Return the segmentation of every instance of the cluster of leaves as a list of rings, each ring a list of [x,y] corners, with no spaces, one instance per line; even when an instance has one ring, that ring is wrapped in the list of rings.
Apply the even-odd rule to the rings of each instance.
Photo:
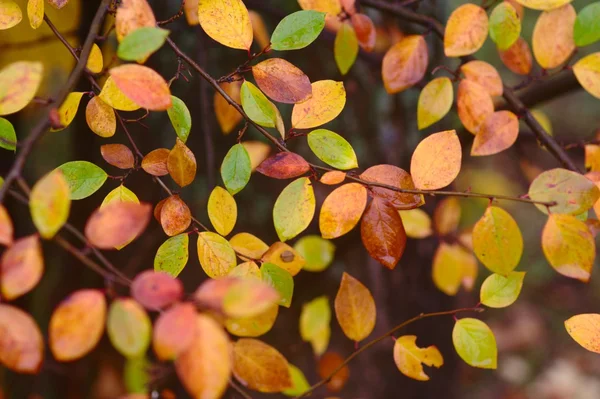
[[[208,198],[207,213],[214,232],[198,222],[183,199],[166,188],[168,196],[156,204],[143,203],[123,182],[126,176],[140,169],[159,180],[167,174],[180,189],[193,184],[196,174],[196,156],[186,144],[193,120],[185,102],[171,94],[170,83],[143,63],[167,42],[170,31],[160,28],[147,0],[122,0],[114,16],[119,60],[132,61],[105,69],[101,49],[94,43],[85,67],[94,91],[69,93],[64,102],[50,114],[52,131],[64,130],[75,118],[81,102],[89,98],[84,115],[91,131],[104,139],[114,136],[123,111],[167,112],[175,132],[172,148],[157,148],[144,155],[122,144],[105,144],[99,149],[105,162],[127,173],[88,218],[84,232],[87,245],[98,250],[122,249],[142,234],[153,215],[168,237],[157,250],[153,270],[141,272],[130,284],[129,296],[107,301],[103,292],[88,288],[74,292],[55,309],[48,326],[50,350],[55,360],[67,362],[82,358],[94,348],[106,330],[111,343],[130,363],[144,359],[151,344],[158,361],[172,362],[182,383],[194,397],[221,397],[233,375],[250,390],[301,395],[310,389],[304,375],[273,347],[255,338],[271,330],[281,306],[288,309],[293,301],[294,278],[301,270],[322,271],[332,263],[335,247],[331,241],[348,233],[359,224],[365,250],[386,268],[394,269],[402,258],[408,238],[423,239],[434,234],[441,239],[432,263],[432,280],[442,292],[454,296],[462,286],[471,291],[477,278],[479,260],[491,273],[480,287],[480,305],[500,309],[517,301],[526,273],[517,270],[524,247],[519,225],[506,210],[493,204],[494,195],[478,195],[490,199],[490,204],[472,229],[458,231],[461,213],[460,200],[454,197],[438,202],[432,218],[421,208],[426,196],[452,184],[461,170],[463,148],[455,130],[433,133],[416,145],[408,172],[394,165],[376,165],[357,173],[358,159],[352,146],[341,134],[320,127],[338,117],[347,102],[344,83],[331,80],[312,81],[298,67],[276,56],[253,64],[256,58],[266,54],[303,49],[315,41],[323,29],[335,30],[334,57],[341,74],[349,72],[361,48],[370,52],[375,47],[376,29],[368,15],[359,12],[352,0],[298,0],[302,9],[283,18],[269,37],[258,14],[251,14],[241,0],[186,0],[184,9],[189,24],[198,24],[216,43],[249,52],[248,62],[220,80],[213,107],[223,133],[231,133],[244,119],[277,145],[279,152],[271,156],[265,143],[242,140],[246,126],[223,160],[220,171],[224,187],[215,187]],[[503,63],[516,74],[530,74],[534,58],[543,69],[558,68],[569,62],[576,48],[600,41],[600,3],[589,4],[577,16],[569,0],[521,0],[500,2],[490,13],[476,4],[461,5],[449,16],[443,37],[446,57],[461,57],[463,62],[452,78],[440,77],[428,81],[420,93],[416,118],[422,130],[441,120],[452,108],[456,83],[456,112],[465,129],[474,135],[471,156],[493,155],[512,147],[519,133],[518,117],[512,111],[495,111],[493,97],[502,95],[505,88],[495,67],[472,57],[489,35],[498,48]],[[599,221],[587,217],[588,209],[600,210],[600,146],[586,146],[587,175],[559,168],[543,172],[533,180],[524,199],[549,216],[541,235],[541,246],[549,264],[561,275],[588,282],[596,253],[594,237]],[[28,194],[31,218],[39,233],[15,239],[11,218],[0,204],[0,244],[7,246],[0,261],[0,290],[5,300],[11,301],[34,289],[45,270],[40,239],[52,240],[68,221],[71,201],[87,199],[108,181],[108,174],[99,166],[84,160],[67,162],[39,179]],[[0,363],[18,372],[37,373],[43,360],[44,340],[31,316],[6,302],[0,306]],[[236,232],[237,206],[235,196],[249,184],[253,171],[275,179],[292,179],[273,204],[273,222],[279,241],[269,244],[249,232]],[[327,350],[330,337],[331,308],[328,297],[318,297],[303,305],[299,323],[301,339],[310,343],[319,360],[318,370],[332,391],[340,390],[349,376],[345,360]],[[383,59],[382,80],[388,93],[399,93],[423,81],[430,66],[427,41],[424,35],[407,35],[390,47]],[[370,336],[376,323],[376,306],[368,287],[344,272],[334,303],[335,315],[346,337],[358,343]],[[0,70],[0,115],[15,114],[33,101],[44,74],[41,62],[17,61]],[[457,318],[451,336],[457,353],[470,366],[496,369],[497,349],[493,331],[477,318]],[[404,335],[395,340],[393,359],[404,376],[428,381],[423,365],[441,367],[444,359],[437,347],[418,348],[415,335]],[[599,315],[578,315],[566,322],[567,331],[583,346],[598,353]],[[197,236],[197,257],[208,279],[187,297],[177,277],[188,263],[190,236]],[[600,98],[600,52],[579,59],[572,68],[581,85],[593,95]],[[305,136],[310,150],[326,166],[311,164],[302,155],[291,152],[266,129],[275,129],[283,140]],[[318,219],[320,235],[303,235],[291,246],[286,243],[302,234],[314,219],[317,206],[313,184],[337,186],[322,202]],[[533,33],[533,55],[520,33],[523,7],[542,10]],[[21,9],[11,0],[0,1],[0,29],[9,29],[22,21]],[[15,152],[18,135],[9,120],[0,117],[0,147]],[[37,29],[44,20],[44,1],[29,0],[27,10],[31,28]],[[276,103],[293,104],[289,131]],[[263,50],[250,55],[255,35]],[[68,0],[47,1],[59,10]],[[227,333],[241,338],[232,343]]]

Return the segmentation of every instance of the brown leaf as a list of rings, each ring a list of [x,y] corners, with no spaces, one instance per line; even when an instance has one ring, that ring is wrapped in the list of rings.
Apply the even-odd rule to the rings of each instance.
[[[378,261],[390,269],[394,269],[403,254],[406,244],[406,235],[400,215],[388,202],[383,199],[375,196],[367,208],[361,223],[361,237],[364,245],[371,257]]]
[[[196,335],[196,319],[197,313],[194,305],[190,303],[180,303],[173,306],[166,311],[160,314],[154,325],[153,334],[153,347],[158,359],[165,361],[176,359],[178,356],[188,349],[193,342]]]
[[[160,222],[165,233],[169,236],[174,236],[183,232],[188,228],[191,223],[191,213],[189,208],[183,200],[177,195],[173,195],[167,199],[162,206],[160,213]]]
[[[36,374],[38,372],[43,360],[44,354],[44,344],[42,335],[37,325],[30,315],[15,307],[4,304],[0,304],[0,362],[9,369],[19,373]]]
[[[371,167],[364,171],[360,176],[361,179],[371,182],[375,182],[388,185],[399,188],[408,189],[414,189],[415,186],[411,177],[407,172],[402,169],[392,165],[383,164]],[[403,194],[386,188],[376,187],[371,188],[374,195],[387,201],[398,210],[403,210],[415,208],[424,203],[422,195],[416,194]]]
[[[533,62],[533,58],[528,42],[522,38],[520,36],[513,45],[506,50],[499,50],[499,55],[501,60],[508,69],[517,74],[522,75],[528,75],[531,71]]]
[[[226,134],[230,133],[239,123],[243,117],[235,108],[231,106],[219,92],[215,92],[214,97],[214,110],[216,118],[223,133]],[[236,81],[229,83],[220,83],[219,85],[236,103],[240,104],[241,102],[240,92],[242,81]]]
[[[0,261],[0,280],[2,295],[7,300],[13,300],[29,292],[37,285],[41,278],[44,270],[44,262],[38,235],[32,235],[18,240],[4,252]]]
[[[482,126],[486,118],[494,112],[494,105],[491,97],[485,88],[478,84],[470,80],[465,79],[460,82],[457,94],[457,108],[459,119],[467,130],[473,134],[477,134]]]
[[[152,151],[145,156],[142,161],[141,165],[144,171],[151,175],[156,176],[163,176],[168,174],[169,172],[167,168],[167,160],[171,150],[164,148],[160,148]]]
[[[423,36],[417,35],[412,35],[404,38],[399,42],[392,46],[384,56],[382,66],[382,75],[385,88],[387,92],[391,94],[400,92],[412,86],[422,80],[425,74],[428,63],[428,52],[427,45]]]
[[[238,340],[234,345],[233,356],[233,372],[236,378],[249,388],[260,392],[271,393],[280,392],[293,386],[288,363],[284,356],[273,347],[261,341],[254,339],[243,338]]]
[[[112,249],[116,247],[125,245],[138,236],[145,228],[149,222],[151,211],[151,205],[146,203],[139,204],[130,202],[112,202],[101,209],[97,209],[90,217],[86,223],[85,234],[90,244],[98,248],[105,249]]]
[[[167,200],[169,198],[164,198],[157,203],[154,208],[153,213],[154,218],[160,223],[161,223],[161,214],[162,208],[164,204]]]
[[[169,154],[167,161],[167,168],[169,173],[175,182],[181,187],[187,186],[193,182],[196,174],[196,168],[197,166],[195,157],[193,152],[180,140],[178,138],[175,145]]]
[[[327,378],[343,363],[344,359],[336,352],[327,352],[319,359],[318,370],[319,376],[323,379]],[[328,390],[335,393],[341,391],[349,377],[349,368],[345,364],[334,376],[333,375],[327,384]]]
[[[263,161],[256,169],[257,171],[266,176],[279,179],[286,179],[301,176],[310,170],[310,166],[306,160],[298,154],[290,152],[280,152]]]
[[[351,22],[356,34],[360,47],[364,49],[366,52],[370,52],[374,49],[376,41],[376,30],[374,25],[370,17],[364,14],[360,13],[356,13],[351,16]]]
[[[151,270],[147,270],[137,275],[133,281],[130,289],[131,295],[135,300],[149,310],[158,310],[163,309],[180,300],[183,296],[183,287],[181,281],[172,277],[168,274]]]
[[[135,160],[132,151],[126,146],[122,144],[107,144],[100,147],[102,158],[108,163],[118,168],[123,169],[130,169],[134,167]]]
[[[275,101],[292,104],[305,101],[312,95],[312,88],[309,78],[298,68],[286,60],[279,58],[272,58],[259,63],[252,67],[252,72],[258,86],[265,94]]]

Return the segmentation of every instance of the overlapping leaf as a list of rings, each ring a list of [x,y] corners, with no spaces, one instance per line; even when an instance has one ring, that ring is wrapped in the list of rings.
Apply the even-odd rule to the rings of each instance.
[[[266,94],[275,101],[292,104],[304,101],[312,96],[312,89],[309,78],[298,68],[286,60],[279,58],[272,58],[259,63],[252,67],[252,72],[259,88]]]
[[[283,241],[293,238],[305,230],[313,219],[316,204],[313,187],[309,179],[304,176],[295,180],[291,183],[281,192],[276,201],[273,208],[273,218],[276,231],[280,240]]]
[[[331,80],[323,80],[312,83],[312,97],[302,103],[294,105],[291,118],[293,128],[304,129],[317,127],[334,119],[342,112],[346,102],[346,93],[343,82],[338,82]]]
[[[433,190],[444,187],[452,183],[458,174],[461,167],[462,153],[461,145],[455,130],[451,130],[433,134],[421,141],[413,153],[410,168],[412,177],[416,188],[420,189]]]
[[[444,36],[444,51],[446,56],[451,57],[458,57],[472,54],[481,48],[488,34],[488,17],[486,11],[482,8],[472,3],[468,3],[460,6],[454,10],[447,21]]]
[[[359,221],[364,211],[367,204],[367,190],[362,184],[356,183],[349,183],[339,187],[329,194],[323,203],[319,218],[319,226],[323,238],[330,239],[339,237],[347,233],[354,228]]]
[[[389,49],[383,58],[382,67],[382,77],[385,89],[390,94],[401,92],[412,86],[422,80],[427,69],[429,59],[427,45],[423,36],[417,35],[412,35],[403,38]]]

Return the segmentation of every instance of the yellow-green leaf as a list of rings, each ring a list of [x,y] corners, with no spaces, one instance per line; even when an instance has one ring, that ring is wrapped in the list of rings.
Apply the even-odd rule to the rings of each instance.
[[[280,294],[279,305],[289,308],[291,305],[294,288],[294,281],[292,275],[286,270],[272,263],[263,263],[260,269],[262,278],[263,281],[275,289]]]
[[[485,323],[477,319],[471,318],[464,318],[456,321],[452,334],[452,340],[456,351],[461,358],[468,364],[474,367],[489,369],[496,369],[497,365],[497,349],[496,340],[492,331]]]
[[[443,242],[438,246],[434,256],[432,268],[432,278],[434,283],[439,290],[450,296],[456,295],[461,285],[469,292],[472,288],[478,273],[478,266],[476,258],[471,252],[464,248],[459,244],[450,244]]]
[[[503,1],[495,7],[490,16],[489,21],[489,29],[490,37],[496,44],[499,50],[505,50],[512,46],[520,36],[521,28],[521,21],[514,6],[509,1]]]
[[[315,272],[323,271],[330,265],[334,258],[335,246],[332,242],[317,235],[308,235],[300,238],[294,245],[294,249],[304,258],[306,262],[303,267],[304,270]]]
[[[27,7],[27,12],[30,24],[30,25],[34,30],[40,27],[43,21],[44,15],[44,0],[28,0]],[[5,13],[1,9],[0,11],[0,15]],[[8,3],[12,3],[9,0]],[[0,5],[0,9],[3,7]]]
[[[229,192],[221,187],[217,186],[213,190],[209,197],[208,204],[208,215],[212,225],[218,233],[224,236],[229,234],[232,231],[237,219],[237,206],[234,198]]]
[[[41,236],[46,239],[51,239],[67,221],[69,215],[71,202],[69,186],[60,170],[54,170],[38,181],[32,188],[29,203],[32,219]]]
[[[491,274],[482,284],[480,294],[480,299],[481,303],[489,307],[496,308],[501,308],[509,306],[516,301],[521,291],[523,285],[523,281],[525,277],[526,272],[516,272],[512,271],[506,277],[499,274]]]
[[[207,275],[212,278],[216,278],[226,276],[232,268],[236,267],[236,256],[234,251],[228,241],[218,234],[211,232],[201,232],[198,236],[197,248],[198,256],[201,266]]]
[[[123,355],[128,358],[134,358],[143,355],[150,345],[152,334],[152,327],[150,319],[143,307],[133,300],[129,298],[117,299],[113,301],[110,307],[107,319],[107,332],[111,342],[116,349]]]
[[[350,143],[341,136],[336,133],[326,129],[316,129],[309,133],[307,137],[308,144],[312,151],[320,160],[337,169],[346,170],[359,167],[356,155]]]
[[[95,74],[102,72],[104,66],[104,62],[102,52],[98,45],[94,43],[91,48],[90,52],[86,66],[89,71]]]
[[[432,221],[428,214],[419,208],[408,210],[403,210],[399,211],[407,237],[420,239],[428,237],[433,234]]]
[[[253,38],[253,33],[252,26],[248,12],[244,4],[241,0],[200,0],[198,3],[198,17],[200,25],[211,38],[225,46],[237,49],[249,50],[252,44]]]
[[[129,98],[123,92],[116,84],[112,76],[109,76],[105,82],[99,95],[98,96],[102,101],[111,107],[117,110],[124,111],[133,111],[137,110],[141,107],[138,105]]]
[[[184,233],[167,239],[158,249],[154,259],[154,270],[164,272],[174,277],[179,275],[186,265],[189,257],[189,238],[188,234]]]
[[[283,391],[281,392],[287,396],[295,397],[304,393],[310,389],[310,385],[306,379],[306,378],[301,370],[295,366],[289,363],[289,369],[292,380],[293,386],[292,388]]]
[[[445,77],[435,78],[426,85],[421,92],[418,100],[417,111],[417,115],[418,129],[423,129],[442,119],[448,113],[452,106],[453,100],[453,92],[452,83],[449,78]]]
[[[328,298],[325,296],[321,296],[303,305],[300,316],[300,334],[303,340],[311,343],[314,352],[318,357],[326,351],[329,344],[331,329],[330,331],[331,311]]]
[[[406,335],[398,338],[395,342],[393,352],[394,360],[401,373],[410,378],[420,381],[429,381],[429,376],[423,371],[423,364],[432,367],[440,368],[443,364],[443,358],[439,350],[433,345],[426,348],[419,348],[416,344],[416,335]]]
[[[307,228],[314,216],[316,204],[313,187],[310,181],[307,177],[302,177],[295,180],[286,187],[280,194],[277,199],[273,208],[273,218],[276,231],[280,240],[285,241],[295,237]]]
[[[376,308],[374,300],[368,288],[355,278],[344,272],[342,278],[340,286],[335,299],[335,309],[336,317],[345,335],[352,340],[357,342],[366,338],[372,331],[375,325],[376,317]]]
[[[239,192],[248,184],[251,174],[251,161],[248,152],[244,146],[238,143],[231,147],[223,160],[220,171],[221,171],[221,176],[228,192],[234,195]]]
[[[335,38],[334,45],[334,57],[337,65],[342,75],[347,73],[354,63],[358,54],[359,48],[357,37],[354,28],[350,23],[344,22],[338,31]]]

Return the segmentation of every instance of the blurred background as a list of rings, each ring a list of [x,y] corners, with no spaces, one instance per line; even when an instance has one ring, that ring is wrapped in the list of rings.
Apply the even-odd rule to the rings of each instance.
[[[581,348],[567,334],[562,323],[574,314],[600,311],[600,279],[593,277],[588,285],[559,276],[546,261],[540,249],[540,235],[546,216],[528,204],[501,202],[516,219],[523,233],[525,248],[518,270],[528,272],[520,298],[508,309],[488,310],[480,315],[490,325],[498,340],[499,362],[496,372],[470,368],[457,357],[451,344],[452,317],[434,318],[415,322],[399,334],[417,334],[419,346],[437,345],[446,360],[442,369],[426,369],[431,378],[426,384],[407,379],[397,370],[392,357],[393,340],[387,340],[366,351],[350,364],[350,379],[339,393],[318,392],[312,397],[369,398],[491,398],[582,399],[600,398],[600,357]],[[473,136],[463,129],[453,110],[440,122],[421,132],[416,128],[416,108],[419,86],[393,96],[386,93],[381,82],[381,60],[387,49],[406,34],[426,32],[422,28],[364,6],[378,28],[376,50],[370,53],[361,52],[350,72],[342,78],[333,59],[334,33],[325,31],[308,49],[277,54],[299,67],[313,81],[324,79],[344,80],[348,98],[343,114],[325,127],[344,136],[356,149],[361,170],[376,164],[392,164],[408,170],[411,155],[418,142],[432,132],[457,128],[464,149],[463,168],[452,189],[518,196],[527,192],[530,181],[539,171],[560,166],[548,152],[542,149],[523,123],[515,146],[495,156],[478,158],[468,156]],[[311,346],[299,338],[298,321],[303,303],[325,294],[333,301],[344,270],[360,280],[372,291],[377,305],[377,322],[372,338],[416,314],[477,305],[481,281],[490,274],[482,265],[472,291],[449,296],[438,290],[431,280],[431,261],[440,239],[408,240],[406,252],[394,271],[388,270],[367,256],[357,229],[335,241],[335,261],[322,273],[301,272],[296,278],[292,308],[281,308],[274,328],[261,338],[278,348],[290,362],[302,369],[311,384],[320,380]],[[0,384],[6,398],[114,398],[144,385],[148,366],[177,397],[186,397],[170,368],[148,364],[127,364],[104,337],[97,349],[83,359],[69,364],[56,363],[48,351],[41,374],[34,376],[17,375],[0,367]],[[194,184],[180,191],[194,215],[207,224],[206,206],[209,192],[220,182],[219,167],[226,152],[236,141],[236,130],[227,136],[221,132],[213,110],[214,91],[194,73],[186,73],[187,79],[177,79],[170,89],[189,106],[194,124],[187,144],[195,154],[199,171]],[[579,88],[571,72],[567,70],[526,85],[519,93],[533,110],[544,113],[557,141],[573,145],[568,153],[583,167],[582,141],[595,139],[599,124],[600,102]],[[96,163],[113,176],[121,173],[101,159],[99,145],[110,143],[128,144],[122,131],[106,140],[91,133],[84,118],[85,97],[73,124],[64,131],[46,134],[29,158],[25,173],[30,185],[48,171],[68,161],[85,160]],[[44,242],[46,273],[37,288],[14,303],[31,313],[45,333],[51,313],[60,300],[78,288],[103,287],[105,282],[51,242]],[[43,60],[46,78],[40,97],[52,95],[65,81],[74,63],[70,54],[45,25],[34,32],[25,18],[16,28],[0,32],[0,67],[17,60]],[[254,173],[248,186],[236,196],[239,218],[234,232],[251,232],[270,244],[277,240],[270,212],[276,198],[287,183]],[[245,52],[225,48],[206,36],[199,26],[188,26],[184,17],[167,26],[174,41],[214,77],[224,76],[246,60]],[[166,237],[154,220],[144,235],[121,251],[107,254],[128,277],[153,267],[154,254]],[[61,12],[47,6],[47,14],[74,46],[81,44],[100,1],[94,0],[72,0]],[[176,136],[165,112],[153,112],[147,120],[128,126],[143,154],[160,147],[172,148]],[[246,6],[261,15],[269,34],[282,17],[300,9],[295,0],[245,0]],[[104,196],[120,183],[110,179],[96,195],[74,203],[69,221],[80,229]],[[138,171],[124,182],[142,200],[156,204],[164,194],[148,175]],[[443,22],[463,0],[421,0],[410,6]],[[496,66],[508,86],[518,85],[525,80],[504,67],[490,39],[475,56]],[[176,74],[179,62],[167,46],[152,56],[146,63],[168,79]],[[27,208],[9,198],[5,202],[15,222],[17,238],[35,232]],[[206,278],[191,246],[189,263],[180,277],[189,293]],[[487,201],[461,200],[461,229],[468,230],[484,212]],[[442,44],[433,34],[427,34],[431,69],[443,64],[455,69],[460,61],[444,59]],[[355,344],[344,337],[334,317],[329,348],[345,357],[353,351]],[[36,121],[37,111],[35,105],[11,119],[21,141]],[[167,19],[179,11],[180,0],[149,0],[158,21]],[[522,35],[529,43],[538,12],[526,9]],[[291,140],[288,147],[318,164],[302,137]],[[106,65],[113,60],[116,42],[113,35],[102,45]],[[0,176],[5,174],[14,160],[14,153],[0,152]],[[316,184],[317,205],[333,188]],[[441,198],[428,197],[424,208],[430,216]],[[288,126],[292,106],[277,104]],[[264,140],[252,127],[245,133],[244,140]],[[598,43],[579,51],[576,57],[600,50]],[[575,0],[572,4],[578,11],[592,0]],[[316,218],[305,234],[319,234]],[[83,80],[77,90],[90,91],[89,84]],[[240,397],[232,390],[225,397]],[[26,10],[26,0],[17,3]],[[535,65],[534,75],[542,73]]]

